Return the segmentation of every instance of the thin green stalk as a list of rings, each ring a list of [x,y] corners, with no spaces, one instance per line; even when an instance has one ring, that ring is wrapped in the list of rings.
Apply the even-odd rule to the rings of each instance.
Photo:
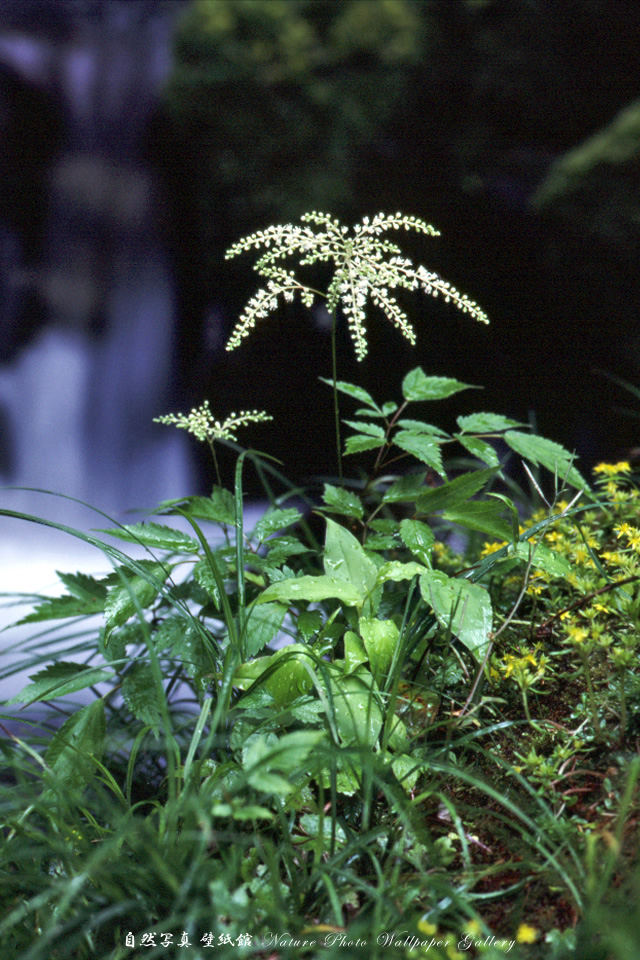
[[[331,341],[332,369],[333,399],[337,453],[338,473],[339,483],[342,488],[343,484],[340,420],[338,396],[337,379],[337,309],[334,309],[332,316]]]
[[[590,712],[596,738],[602,737],[602,731],[599,720],[597,710],[597,704],[587,655],[582,646],[578,645],[577,648],[582,663],[585,680],[587,686]]]

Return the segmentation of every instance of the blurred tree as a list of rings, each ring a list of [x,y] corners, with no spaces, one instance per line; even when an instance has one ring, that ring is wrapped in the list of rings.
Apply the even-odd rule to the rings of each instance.
[[[540,211],[552,213],[598,236],[617,241],[630,250],[640,240],[640,100],[636,100],[625,108],[605,127],[556,161],[532,198],[533,206]]]
[[[251,223],[298,216],[308,208],[340,205],[349,195],[350,161],[355,148],[373,137],[384,125],[405,89],[408,68],[421,54],[426,24],[419,7],[413,0],[194,0],[180,23],[176,39],[176,65],[168,93],[168,109],[185,152],[180,160],[189,164],[189,182],[197,191],[192,200],[201,221],[219,220],[220,206],[234,222],[233,234],[244,231]]]

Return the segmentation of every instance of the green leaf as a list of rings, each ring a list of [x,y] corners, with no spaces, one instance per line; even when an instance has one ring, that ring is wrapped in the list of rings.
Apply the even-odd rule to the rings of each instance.
[[[214,661],[213,656],[209,649],[201,628],[185,622],[182,617],[171,617],[161,623],[154,636],[157,648],[162,651],[167,646],[171,656],[181,664],[188,676],[196,680],[197,685],[203,690],[204,684],[203,675],[210,673],[214,668]]]
[[[457,504],[444,512],[442,516],[445,519],[472,530],[478,531],[501,540],[509,541],[512,536],[512,528],[510,522],[506,521],[501,515],[504,511],[504,505],[493,501],[480,500]]]
[[[385,441],[361,434],[357,434],[347,438],[345,442],[345,455],[363,452],[372,449],[376,449],[384,446]]]
[[[295,508],[287,508],[283,509],[271,509],[258,521],[251,536],[259,542],[265,541],[271,535],[289,526],[298,522],[301,518],[302,514]]]
[[[572,466],[574,458],[565,448],[555,442],[536,435],[531,435],[516,431],[510,431],[504,434],[503,438],[512,450],[525,459],[537,465],[540,464],[545,467],[551,472],[558,475],[560,482],[565,480],[578,489],[589,490],[588,485],[576,468]]]
[[[404,399],[408,401],[436,400],[446,398],[456,393],[469,388],[478,389],[470,385],[451,378],[432,376],[427,376],[421,368],[417,367],[406,375],[402,384],[402,391]]]
[[[391,765],[394,774],[402,786],[408,793],[413,790],[419,778],[421,771],[421,764],[410,756],[405,755],[401,755],[393,758]]]
[[[123,526],[118,528],[104,529],[99,531],[124,541],[143,545],[147,547],[185,553],[198,553],[199,545],[196,540],[179,530],[151,522],[144,522]]]
[[[362,639],[357,634],[352,631],[346,631],[343,639],[344,643],[344,655],[345,673],[353,672],[357,667],[368,661],[368,654]]]
[[[287,605],[273,602],[254,605],[251,609],[246,626],[245,651],[246,656],[252,657],[270,643],[281,629],[287,610]]]
[[[322,819],[316,814],[304,814],[300,816],[300,826],[306,835],[304,848],[313,851],[319,862],[322,856],[329,848],[334,835],[337,848],[343,847],[347,842],[347,837],[345,831],[339,823],[333,823],[331,817],[325,815]],[[321,828],[323,836],[319,835]]]
[[[290,556],[310,552],[310,548],[299,541],[295,536],[284,535],[279,537],[271,537],[266,544],[267,552],[266,559],[269,565],[278,565],[282,563]]]
[[[401,539],[405,545],[411,552],[415,556],[423,563],[428,566],[431,566],[431,555],[432,549],[435,539],[433,532],[427,524],[416,520],[405,519],[400,522],[399,528]]]
[[[350,674],[331,681],[332,700],[336,724],[340,738],[344,744],[363,744],[374,746],[382,729],[383,715],[372,690],[357,676]]]
[[[378,582],[383,583],[389,581],[395,582],[412,579],[417,575],[421,575],[425,570],[425,565],[414,562],[403,563],[398,561],[389,561],[381,566],[378,572]]]
[[[112,680],[115,675],[112,670],[70,662],[61,661],[50,665],[30,677],[31,682],[6,703],[30,703],[43,700],[59,699],[104,681]]]
[[[353,534],[332,520],[327,518],[327,530],[325,542],[324,561],[325,572],[328,577],[337,578],[347,584],[359,593],[361,597],[366,597],[375,588],[377,577],[377,567]]]
[[[503,494],[491,492],[487,495],[502,502],[508,510],[511,522],[511,539],[514,544],[518,542],[520,534],[520,517],[516,506],[510,498]]]
[[[423,598],[432,608],[441,626],[453,633],[474,655],[478,660],[482,659],[490,642],[490,633],[492,626],[492,609],[489,595],[484,588],[465,579],[447,577],[443,572],[430,570],[424,573],[420,579],[420,587]]]
[[[567,578],[571,573],[572,569],[570,562],[564,557],[542,543],[537,544],[526,541],[519,541],[513,550],[509,549],[508,558],[514,554],[528,563],[531,555],[533,567],[539,569],[553,577]]]
[[[325,504],[332,508],[333,512],[359,519],[362,519],[364,512],[363,504],[358,495],[351,491],[325,483],[323,499]]]
[[[365,404],[378,412],[381,411],[369,393],[361,387],[342,381],[337,381],[336,386],[337,390]],[[327,384],[333,388],[334,384],[333,380],[320,377],[321,382]]]
[[[270,656],[260,658],[241,665],[235,672],[233,681],[234,685],[246,691],[256,680],[265,675],[264,686],[273,698],[277,707],[286,707],[313,688],[313,681],[308,670],[315,668],[315,661],[310,655],[308,648],[301,644],[290,644]]]
[[[496,467],[488,469],[466,473],[438,487],[423,490],[420,497],[416,501],[417,511],[424,514],[431,514],[435,512],[467,501],[476,493],[482,489],[497,472]]]
[[[403,419],[396,422],[398,426],[416,433],[421,433],[438,436],[449,439],[449,434],[445,431],[433,425],[421,421],[410,419]]]
[[[232,493],[224,488],[217,486],[213,486],[211,497],[195,496],[167,501],[160,504],[158,512],[178,514],[182,511],[191,517],[217,523],[235,526],[236,521],[235,512],[235,501]],[[180,506],[180,511],[176,508]]]
[[[336,577],[324,576],[304,576],[297,578],[290,578],[273,583],[262,592],[255,602],[260,604],[272,601],[294,602],[303,601],[317,602],[328,599],[337,599],[349,606],[361,606],[365,598],[359,590],[344,580]]]
[[[461,430],[466,433],[492,433],[497,432],[511,428],[525,425],[503,416],[490,413],[481,412],[465,416],[458,416],[457,423]]]
[[[145,568],[149,578],[135,574],[123,567],[118,568],[119,572],[118,578],[125,577],[126,585],[119,582],[109,590],[105,606],[105,611],[108,631],[125,623],[137,610],[137,605],[144,609],[154,601],[172,568],[162,564],[148,561],[139,561],[138,565]]]
[[[161,713],[158,703],[158,691],[154,682],[151,666],[147,663],[139,662],[134,664],[124,677],[121,688],[123,700],[133,715],[144,724],[149,726],[157,737],[161,722]]]
[[[79,790],[84,789],[94,776],[97,769],[93,759],[100,760],[103,754],[106,730],[104,700],[98,699],[74,712],[65,722],[55,734],[44,756],[44,760],[54,773],[56,780]]]
[[[107,589],[104,582],[93,577],[79,572],[75,574],[67,574],[56,570],[56,574],[67,589],[69,593],[81,600],[87,601],[92,604],[105,599],[107,594]]]
[[[282,774],[293,777],[303,769],[312,753],[325,736],[323,731],[295,731],[281,737],[274,742],[262,736],[252,739],[243,752],[243,768],[248,781],[253,788],[262,792],[285,796],[294,789],[291,783]]]
[[[476,437],[456,434],[454,438],[471,454],[491,467],[499,467],[499,458],[494,448],[484,440]]]
[[[105,604],[104,598],[96,598],[92,600],[82,600],[76,596],[62,595],[64,596],[49,599],[37,605],[33,611],[17,622],[19,624],[35,623],[55,619],[62,619],[80,616],[86,616],[103,612]]]
[[[359,628],[368,656],[372,672],[375,677],[387,676],[399,639],[399,629],[393,621],[387,620],[372,619],[361,617],[359,621]]]
[[[362,434],[367,434],[373,437],[384,439],[385,435],[385,431],[380,425],[361,421],[344,420],[343,422],[357,431]]]
[[[384,503],[409,502],[415,502],[425,491],[426,472],[411,474],[407,474],[391,485],[382,498]]]
[[[299,615],[296,622],[299,633],[306,642],[310,640],[323,628],[323,617],[319,610],[302,611]]]
[[[442,457],[441,444],[429,435],[402,430],[393,435],[393,443],[429,466],[446,479],[442,463]]]
[[[213,601],[217,609],[220,609],[220,603],[221,599],[215,576],[212,571],[208,558],[204,558],[193,566],[193,575],[197,583],[204,588]]]

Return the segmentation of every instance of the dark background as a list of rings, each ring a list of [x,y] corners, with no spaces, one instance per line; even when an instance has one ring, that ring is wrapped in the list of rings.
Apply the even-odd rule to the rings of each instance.
[[[601,459],[624,458],[640,442],[637,419],[620,411],[640,404],[603,373],[640,385],[637,252],[640,221],[640,5],[634,0],[473,0],[201,0],[155,4],[135,0],[141,25],[161,7],[173,33],[171,67],[142,123],[137,154],[156,176],[158,226],[170,257],[176,288],[174,364],[162,409],[183,409],[207,397],[220,417],[240,408],[265,408],[276,423],[247,431],[244,440],[281,458],[296,481],[332,468],[330,391],[316,379],[330,374],[328,331],[295,308],[264,322],[236,352],[227,355],[222,344],[254,287],[250,258],[224,262],[224,249],[244,233],[321,208],[349,222],[374,212],[399,210],[431,221],[443,234],[437,239],[402,237],[412,255],[480,303],[492,319],[488,329],[426,297],[405,301],[419,333],[414,350],[383,319],[372,321],[369,358],[358,365],[343,334],[339,374],[367,386],[381,401],[397,397],[401,378],[413,366],[485,387],[441,405],[434,414],[446,428],[457,413],[485,409],[532,422],[540,433],[578,451],[584,472]],[[0,103],[3,135],[0,219],[30,269],[40,269],[46,244],[48,172],[68,136],[69,121],[55,88],[23,77],[14,68],[2,71]],[[0,14],[5,30],[54,37],[60,49],[74,41],[80,26],[123,0],[43,2],[9,2]],[[0,343],[1,357],[10,364],[52,314],[45,298],[32,290],[21,294]],[[95,311],[83,319],[97,339],[103,334],[99,296]]]

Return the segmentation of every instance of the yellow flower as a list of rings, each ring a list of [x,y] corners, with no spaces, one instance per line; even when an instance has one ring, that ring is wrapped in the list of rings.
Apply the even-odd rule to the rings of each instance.
[[[585,628],[573,625],[567,627],[567,634],[569,639],[576,644],[580,644],[587,640],[589,635],[587,630]]]
[[[505,542],[498,542],[488,543],[486,541],[480,553],[480,557],[484,557],[496,552],[505,546]]]
[[[523,923],[519,925],[516,934],[516,940],[518,943],[529,944],[535,943],[538,937],[538,930],[527,924]]]
[[[438,930],[437,926],[431,923],[425,919],[421,919],[417,925],[420,932],[426,935],[431,937],[435,935]]]
[[[628,538],[629,544],[635,551],[640,551],[640,532],[637,528],[633,528],[633,532],[629,534]]]
[[[595,467],[593,472],[597,474],[603,474],[606,476],[614,476],[623,473],[627,473],[631,472],[630,464],[626,461],[622,461],[615,464],[600,463]]]

